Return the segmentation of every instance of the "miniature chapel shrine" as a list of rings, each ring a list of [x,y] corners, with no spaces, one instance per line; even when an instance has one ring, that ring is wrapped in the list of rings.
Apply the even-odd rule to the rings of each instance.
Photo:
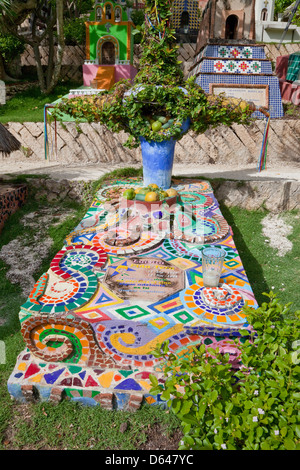
[[[97,3],[90,15],[89,21],[86,22],[86,58],[83,68],[83,86],[98,89],[110,89],[117,82],[124,79],[133,79],[137,71],[133,66],[133,37],[132,33],[134,26],[130,18],[130,14],[126,8],[125,2],[110,1],[106,2]]]

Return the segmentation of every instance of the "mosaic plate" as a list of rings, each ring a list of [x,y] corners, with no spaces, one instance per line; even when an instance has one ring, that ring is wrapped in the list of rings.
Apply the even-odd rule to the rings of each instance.
[[[229,302],[225,302],[224,306],[210,306],[205,299],[203,292],[206,288],[195,284],[188,287],[185,291],[180,294],[181,301],[186,309],[196,315],[196,318],[210,323],[232,325],[239,323],[241,324],[245,322],[245,315],[242,311],[242,309],[245,304],[244,298],[237,288],[233,289],[238,292],[240,300],[233,305]]]

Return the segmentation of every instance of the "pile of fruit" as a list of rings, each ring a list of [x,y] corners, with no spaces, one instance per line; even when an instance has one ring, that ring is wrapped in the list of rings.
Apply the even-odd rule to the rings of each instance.
[[[161,189],[155,184],[151,184],[146,187],[142,187],[134,189],[132,188],[126,189],[123,193],[123,197],[128,200],[137,200],[141,201],[150,202],[162,201],[168,198],[173,197],[178,195],[177,191],[173,187],[166,190]]]
[[[174,119],[169,116],[158,116],[155,115],[147,117],[147,119],[151,128],[153,132],[157,132],[161,131],[162,132],[167,131],[174,123],[176,126],[176,122],[174,122]],[[180,126],[181,125],[178,121],[178,125]]]

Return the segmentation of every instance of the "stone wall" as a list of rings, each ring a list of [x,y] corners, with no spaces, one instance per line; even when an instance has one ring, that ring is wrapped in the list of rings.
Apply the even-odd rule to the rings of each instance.
[[[85,46],[66,46],[64,53],[61,77],[66,80],[82,81],[82,66],[84,62],[86,54],[85,50]],[[276,63],[276,57],[283,55],[288,55],[294,52],[300,51],[300,43],[291,43],[287,44],[282,44],[278,50],[275,44],[266,44],[265,49],[266,57],[273,62],[274,70]],[[182,62],[181,66],[185,74],[187,74],[188,68],[191,66],[195,52],[196,44],[190,43],[183,43],[178,50],[178,60]],[[21,67],[26,69],[35,68],[36,64],[32,47],[27,45],[25,50],[21,57]],[[134,66],[138,69],[142,50],[140,45],[134,45]],[[47,47],[42,47],[41,45],[40,49],[42,65],[46,66],[48,62],[48,52]]]
[[[265,121],[256,120],[249,126],[235,124],[229,127],[221,126],[215,129],[211,129],[200,135],[195,135],[191,130],[176,144],[175,155],[175,163],[196,164],[216,164],[239,168],[258,163],[263,136]],[[141,164],[141,149],[128,149],[122,145],[127,139],[125,133],[115,134],[108,131],[105,127],[95,123],[83,123],[77,128],[74,122],[68,122],[63,124],[57,123],[57,154],[55,150],[55,138],[54,125],[48,128],[50,161],[66,164],[95,164],[99,163],[126,164]],[[300,166],[299,156],[300,132],[299,119],[275,119],[270,122],[268,153],[267,161],[269,167],[290,165],[294,167]],[[44,123],[40,122],[36,123],[27,122],[23,123],[12,122],[7,125],[8,130],[21,142],[22,150],[13,153],[8,157],[0,156],[0,162],[9,159],[13,161],[27,161],[43,163],[45,159]]]
[[[221,180],[213,180],[211,183],[216,197],[218,201],[228,207],[232,207],[237,206],[249,210],[256,210],[265,209],[273,213],[279,213],[283,211],[300,210],[300,185],[298,181],[293,181],[277,180],[274,185],[274,180],[266,181],[243,181]],[[34,197],[36,200],[45,199],[52,203],[64,200],[69,200],[83,203],[87,205],[91,204],[93,197],[93,181],[82,181],[63,179],[57,180],[47,177],[41,176],[33,178],[28,177],[26,183],[30,197]],[[7,176],[6,181],[6,186],[9,186],[9,179]],[[12,214],[18,207],[13,208]],[[0,223],[1,221],[1,209],[0,211]],[[11,202],[9,206],[11,210]],[[3,218],[3,225],[5,221]]]

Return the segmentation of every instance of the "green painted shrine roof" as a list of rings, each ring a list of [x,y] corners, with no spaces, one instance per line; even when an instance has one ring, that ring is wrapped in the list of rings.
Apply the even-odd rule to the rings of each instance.
[[[126,9],[126,3],[123,5],[115,1],[111,0],[108,1],[100,2],[95,3],[94,9],[92,10],[90,14],[89,21],[97,21],[96,16],[96,11],[97,7],[101,7],[103,8],[105,4],[109,3],[112,4],[113,8],[117,7],[117,6],[121,8],[122,13],[122,17],[121,20],[124,21],[129,21]]]

